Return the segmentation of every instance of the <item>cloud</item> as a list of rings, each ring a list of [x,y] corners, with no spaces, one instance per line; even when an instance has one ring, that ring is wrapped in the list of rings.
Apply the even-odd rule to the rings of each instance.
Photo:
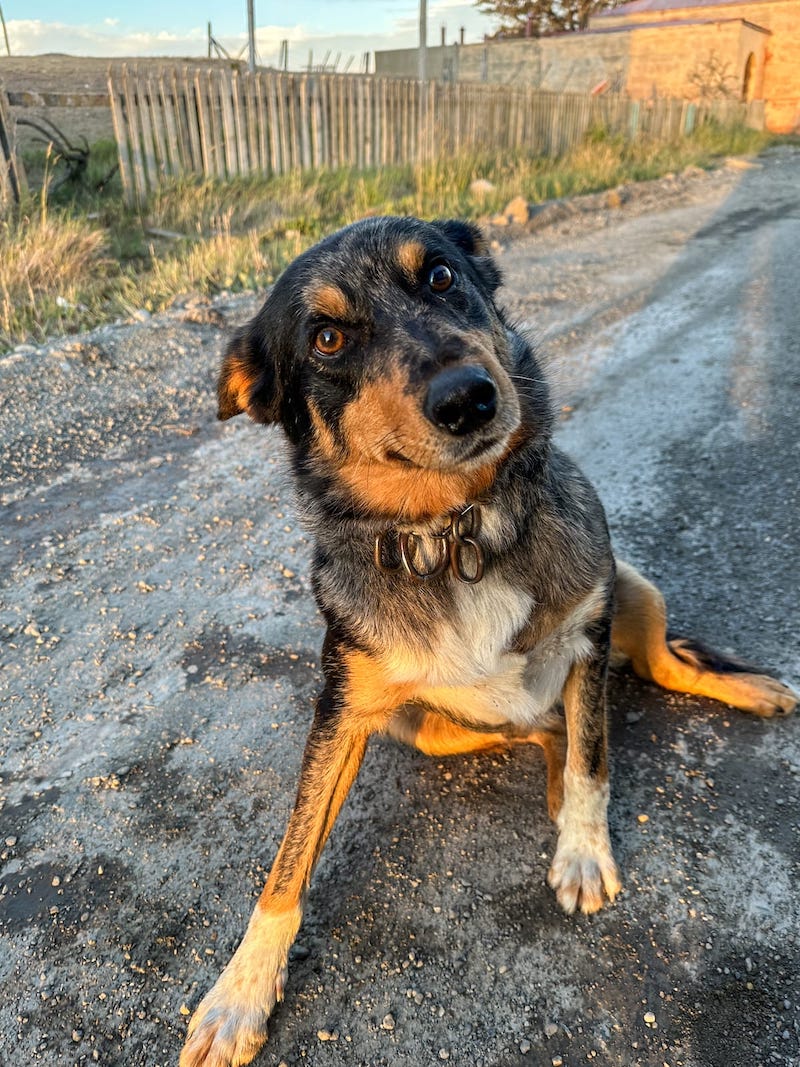
[[[135,31],[127,28],[116,18],[107,17],[98,23],[75,24],[28,19],[12,19],[7,23],[12,55],[29,55],[53,52],[112,58],[126,56],[204,56],[207,49],[206,23],[180,31]],[[332,57],[342,53],[341,67],[352,54],[357,61],[354,67],[360,67],[362,54],[376,50],[414,47],[417,43],[418,23],[413,18],[394,18],[384,32],[324,32],[299,23],[293,26],[261,25],[256,30],[257,50],[262,63],[268,65],[277,63],[281,42],[288,39],[290,67],[297,69],[305,66],[311,50],[317,63],[329,50]],[[438,44],[440,24],[447,22],[449,40],[455,40],[461,25],[467,26],[467,40],[480,40],[489,23],[470,3],[463,0],[434,0],[430,6],[428,41],[430,45]],[[233,55],[237,55],[247,46],[246,32],[232,35],[218,35],[219,42]]]
[[[110,57],[133,55],[200,55],[205,51],[206,33],[204,28],[194,28],[180,34],[163,31],[151,33],[124,31],[107,19],[100,25],[74,25],[58,22],[45,22],[41,20],[10,20],[7,24],[12,54],[17,55],[41,54],[51,52]]]

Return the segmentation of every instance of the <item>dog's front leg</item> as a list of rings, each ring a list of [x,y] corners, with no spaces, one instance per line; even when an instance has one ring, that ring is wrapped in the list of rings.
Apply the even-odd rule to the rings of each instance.
[[[607,754],[606,682],[610,642],[610,620],[604,616],[586,633],[592,642],[592,652],[589,658],[576,661],[571,668],[563,693],[567,732],[567,756],[564,774],[564,798],[556,820],[559,832],[556,851],[547,879],[564,910],[571,914],[578,908],[586,914],[599,910],[604,903],[604,892],[612,901],[621,888],[618,872],[611,850],[607,818],[609,791]]]
[[[304,754],[297,798],[285,836],[242,941],[217,982],[199,1005],[189,1025],[189,1035],[180,1059],[180,1067],[237,1067],[251,1062],[267,1038],[267,1020],[277,1000],[282,999],[289,950],[301,924],[303,900],[317,859],[361,763],[369,734],[364,718],[351,717],[343,700],[326,689],[320,697]]]

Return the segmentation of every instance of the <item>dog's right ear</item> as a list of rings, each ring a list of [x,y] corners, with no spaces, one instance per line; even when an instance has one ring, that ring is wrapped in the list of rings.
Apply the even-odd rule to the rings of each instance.
[[[218,382],[218,419],[226,420],[246,411],[254,421],[265,423],[277,421],[279,417],[280,401],[275,362],[265,343],[256,334],[256,321],[238,330],[229,343],[223,361]]]

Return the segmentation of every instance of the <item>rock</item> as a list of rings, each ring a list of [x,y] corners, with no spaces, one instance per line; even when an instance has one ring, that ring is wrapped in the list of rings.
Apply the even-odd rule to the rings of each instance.
[[[730,169],[739,170],[762,169],[762,164],[743,157],[726,157],[724,162],[726,167]]]
[[[520,195],[512,199],[506,206],[503,212],[509,223],[517,224],[521,225],[527,223],[530,215],[528,202],[527,199]]]
[[[613,209],[619,209],[622,205],[622,198],[617,190],[610,190],[606,196],[606,207]]]
[[[395,1027],[395,1020],[392,1014],[388,1013],[389,1014],[385,1015],[381,1023],[381,1029],[388,1031],[394,1031]]]

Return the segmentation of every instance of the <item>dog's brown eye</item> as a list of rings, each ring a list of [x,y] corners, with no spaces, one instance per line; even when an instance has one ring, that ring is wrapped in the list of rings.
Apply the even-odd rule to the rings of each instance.
[[[316,334],[314,341],[314,348],[319,354],[327,356],[335,355],[343,349],[346,343],[346,337],[343,332],[333,327],[325,327]]]
[[[439,293],[444,292],[450,288],[454,280],[454,275],[450,268],[443,262],[432,267],[429,276],[429,287],[435,292]]]

